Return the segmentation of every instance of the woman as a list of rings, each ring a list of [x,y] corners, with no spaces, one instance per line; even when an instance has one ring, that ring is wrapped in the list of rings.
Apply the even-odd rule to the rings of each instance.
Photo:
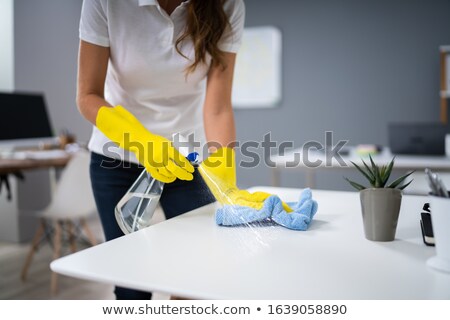
[[[235,139],[234,119],[231,104],[231,92],[236,53],[241,41],[244,23],[245,8],[242,0],[158,0],[127,0],[121,1],[89,0],[84,2],[80,24],[80,40],[77,103],[81,114],[95,126],[88,147],[92,151],[90,171],[93,191],[106,239],[110,240],[123,235],[115,220],[114,207],[142,171],[141,163],[157,179],[166,183],[160,202],[168,219],[209,203],[214,200],[210,195],[201,176],[186,159],[179,155],[169,141],[173,133],[195,133],[196,140],[213,142],[220,147],[215,149],[215,161],[205,161],[202,165],[203,176],[209,179],[213,176],[227,186],[227,197],[252,206],[260,206],[266,195],[252,195],[236,188],[234,153],[233,148],[228,148]],[[117,299],[151,299],[151,293],[116,287],[115,292]],[[218,199],[217,183],[207,182]]]

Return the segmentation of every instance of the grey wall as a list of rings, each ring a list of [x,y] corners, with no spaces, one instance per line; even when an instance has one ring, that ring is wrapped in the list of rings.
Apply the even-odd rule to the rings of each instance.
[[[439,45],[450,43],[450,0],[303,0],[298,1],[246,0],[247,15],[246,26],[271,25],[279,27],[283,34],[283,100],[279,108],[268,110],[237,110],[236,115],[239,138],[246,140],[260,139],[269,129],[276,140],[293,140],[296,146],[300,146],[309,139],[324,141],[324,131],[334,131],[336,139],[349,139],[351,144],[368,143],[387,144],[387,121],[438,121],[439,109]],[[270,175],[267,168],[261,167],[253,170],[240,170],[238,177],[246,185],[268,184]],[[319,174],[318,188],[347,188],[340,173]],[[302,175],[285,175],[282,180],[284,185],[297,186],[304,184]]]
[[[275,140],[291,140],[298,146],[311,139],[323,141],[324,131],[333,130],[337,139],[349,139],[351,144],[366,143],[387,144],[387,121],[434,121],[438,119],[439,107],[439,64],[438,45],[450,44],[450,0],[277,0],[246,0],[247,14],[247,26],[272,25],[279,27],[283,33],[283,100],[278,108],[267,110],[236,110],[236,117],[239,139],[261,141],[263,135],[270,130]],[[75,104],[76,59],[78,43],[78,28],[81,0],[62,1],[54,0],[15,0],[15,18],[16,90],[45,91],[56,129],[67,128],[73,131],[82,139],[88,139],[90,127],[78,114]],[[265,166],[252,169],[239,169],[239,181],[243,186],[269,184],[270,172]],[[347,188],[340,173],[319,175],[319,188]],[[301,186],[304,182],[302,175],[285,175],[282,181],[285,186]]]
[[[37,1],[23,0],[14,0],[15,53],[15,90],[22,91],[44,92],[49,108],[51,118],[56,134],[65,129],[75,132],[80,139],[87,141],[91,131],[91,127],[78,113],[75,102],[78,41],[78,30],[82,1],[78,0],[63,1],[57,0],[41,0]]]

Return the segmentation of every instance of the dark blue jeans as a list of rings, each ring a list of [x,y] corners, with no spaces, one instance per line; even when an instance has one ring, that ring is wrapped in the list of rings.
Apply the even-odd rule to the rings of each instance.
[[[93,192],[106,240],[108,241],[124,235],[116,222],[114,211],[116,205],[138,177],[144,168],[135,164],[109,158],[95,153],[91,153],[90,173]],[[163,193],[160,199],[160,203],[168,220],[181,214],[213,202],[214,198],[197,170],[195,170],[193,181],[183,181],[178,179],[174,182],[169,184],[165,184]],[[120,287],[116,287],[114,291],[117,299],[124,300],[137,299],[142,300],[151,299],[151,293]]]

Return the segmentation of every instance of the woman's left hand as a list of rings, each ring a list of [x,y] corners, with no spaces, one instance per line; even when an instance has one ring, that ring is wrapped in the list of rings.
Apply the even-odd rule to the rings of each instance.
[[[218,202],[225,205],[237,205],[249,207],[259,210],[263,207],[266,199],[272,195],[265,192],[256,192],[252,193],[246,190],[239,189],[236,185],[235,154],[233,149],[225,147],[219,149],[212,155],[200,164],[200,172],[206,183]],[[283,207],[286,212],[292,212],[292,210],[288,205],[283,202]]]

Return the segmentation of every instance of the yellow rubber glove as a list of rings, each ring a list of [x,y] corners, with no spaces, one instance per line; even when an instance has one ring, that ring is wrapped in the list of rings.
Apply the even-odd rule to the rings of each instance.
[[[271,194],[263,192],[257,192],[251,193],[245,190],[241,190],[237,188],[236,183],[235,154],[233,149],[225,147],[218,149],[218,150],[201,163],[199,170],[206,183],[218,202],[228,205],[238,205],[250,207],[258,210],[262,208],[264,204],[264,202]],[[288,212],[292,212],[292,209],[288,205],[283,202],[283,208]]]
[[[99,109],[96,119],[96,127],[111,140],[116,143],[121,147],[134,153],[138,160],[155,179],[167,183],[173,182],[177,178],[183,180],[192,180],[194,169],[190,162],[177,151],[168,139],[152,133],[145,128],[131,113],[121,106],[117,106],[113,108],[104,106]]]

